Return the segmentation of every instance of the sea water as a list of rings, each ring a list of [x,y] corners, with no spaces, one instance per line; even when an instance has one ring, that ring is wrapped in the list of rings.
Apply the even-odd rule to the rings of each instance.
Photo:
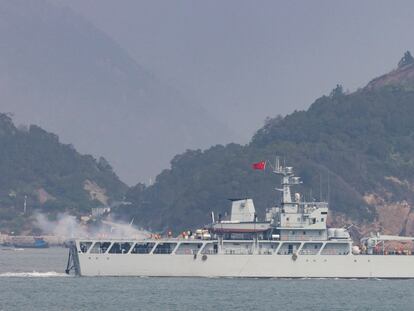
[[[289,279],[250,279],[208,278],[88,277],[67,276],[64,272],[67,258],[67,250],[63,248],[44,249],[0,250],[0,310],[22,310],[26,311],[39,310],[178,310],[322,310],[414,310],[414,280],[375,280]]]

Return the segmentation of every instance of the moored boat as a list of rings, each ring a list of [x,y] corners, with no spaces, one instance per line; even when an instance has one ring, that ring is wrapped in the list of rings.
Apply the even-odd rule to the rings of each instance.
[[[12,246],[16,248],[49,248],[49,244],[43,238],[39,237],[35,237],[34,236],[33,241],[24,241],[18,242],[18,241],[11,243]]]

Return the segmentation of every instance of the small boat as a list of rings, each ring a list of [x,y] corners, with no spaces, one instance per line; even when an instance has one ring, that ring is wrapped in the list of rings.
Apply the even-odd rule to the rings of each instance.
[[[16,249],[21,248],[49,248],[49,244],[43,238],[39,237],[35,237],[34,240],[34,242],[26,242],[14,243],[12,244]]]

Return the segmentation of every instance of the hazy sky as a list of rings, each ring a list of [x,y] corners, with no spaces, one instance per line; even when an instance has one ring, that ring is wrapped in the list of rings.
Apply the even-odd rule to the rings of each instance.
[[[405,50],[414,48],[414,1],[258,1],[200,1],[81,0],[52,0],[68,5],[111,36],[141,64],[178,89],[185,95],[206,107],[241,136],[241,141],[247,142],[253,132],[262,125],[265,117],[288,113],[294,110],[307,108],[318,96],[328,93],[338,83],[351,90],[364,85],[372,78],[393,69]]]

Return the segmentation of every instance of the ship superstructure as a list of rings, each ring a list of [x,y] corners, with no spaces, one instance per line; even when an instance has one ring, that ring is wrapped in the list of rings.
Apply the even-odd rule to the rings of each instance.
[[[183,234],[177,238],[163,238],[153,237],[141,240],[125,239],[78,239],[70,241],[70,253],[67,269],[68,274],[72,268],[77,275],[94,276],[192,276],[215,277],[287,277],[380,278],[414,278],[414,261],[409,244],[414,238],[376,235],[362,239],[360,245],[354,245],[347,228],[327,228],[327,219],[329,210],[327,202],[304,202],[299,193],[291,193],[291,188],[301,183],[300,178],[295,176],[292,167],[282,166],[278,161],[273,169],[274,173],[281,176],[282,196],[281,205],[267,209],[265,221],[259,221],[252,199],[246,198],[231,199],[231,211],[229,217],[216,217],[212,213],[212,223],[193,233]],[[386,249],[386,242],[390,240],[409,243],[405,250],[392,253]]]

